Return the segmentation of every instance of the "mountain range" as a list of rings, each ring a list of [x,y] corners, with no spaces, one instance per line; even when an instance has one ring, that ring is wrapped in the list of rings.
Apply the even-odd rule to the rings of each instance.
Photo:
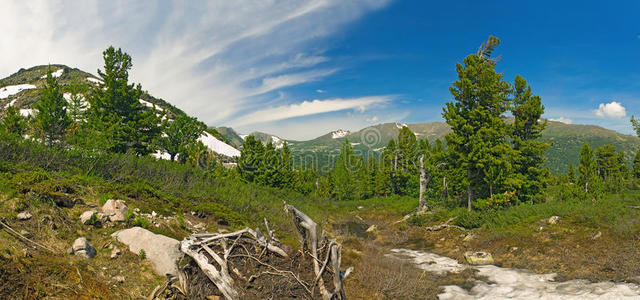
[[[428,139],[431,143],[438,139],[444,140],[444,136],[451,131],[445,122],[428,122],[412,124],[387,123],[370,126],[354,132],[339,129],[313,139],[304,141],[288,140],[272,134],[257,131],[247,134],[241,134],[229,127],[209,127],[199,139],[213,151],[230,158],[239,156],[244,139],[251,134],[265,143],[270,142],[279,149],[286,140],[295,158],[302,164],[308,165],[310,161],[318,166],[324,165],[338,154],[345,139],[350,142],[355,151],[367,155],[380,153],[389,140],[397,138],[400,129],[405,125],[413,131],[418,139]],[[545,164],[553,174],[566,172],[570,163],[577,165],[579,149],[587,141],[593,148],[611,143],[624,153],[629,163],[640,148],[640,138],[592,125],[567,124],[548,120],[547,128],[543,131],[542,140],[549,142],[550,146],[546,154],[547,160]],[[20,109],[21,114],[28,116],[34,113],[34,105],[39,99],[40,88],[44,85],[48,67],[52,69],[52,75],[57,77],[63,90],[75,80],[90,85],[97,85],[100,81],[99,77],[87,72],[63,65],[49,65],[51,66],[37,66],[27,69],[22,69],[6,78],[0,80],[0,112],[4,113],[7,107],[14,106]],[[151,109],[156,109],[165,113],[166,117],[171,119],[184,112],[170,103],[145,92],[139,102]]]

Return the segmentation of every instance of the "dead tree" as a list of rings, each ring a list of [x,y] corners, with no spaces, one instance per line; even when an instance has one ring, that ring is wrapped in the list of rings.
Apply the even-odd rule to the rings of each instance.
[[[240,280],[251,282],[264,275],[287,277],[304,290],[308,298],[314,298],[316,287],[324,300],[337,299],[346,299],[344,288],[344,279],[351,273],[352,267],[344,273],[340,272],[341,250],[341,245],[334,240],[327,239],[322,231],[322,237],[318,236],[319,227],[312,219],[292,206],[285,204],[285,210],[293,216],[294,222],[301,238],[302,253],[310,257],[313,265],[314,282],[304,282],[299,275],[283,267],[268,263],[262,258],[269,253],[289,260],[289,254],[281,248],[282,244],[274,237],[268,223],[264,220],[266,231],[265,235],[258,227],[254,230],[249,228],[230,233],[215,233],[193,234],[182,241],[180,247],[181,251],[193,259],[199,268],[227,300],[240,299],[242,296],[235,281]],[[239,259],[257,263],[267,270],[256,274],[249,274],[248,278],[235,268],[231,262],[232,257],[236,264]],[[327,290],[323,276],[329,278],[333,273],[333,292]],[[150,298],[157,294],[155,290]]]
[[[314,272],[317,278],[313,284],[314,289],[317,284],[323,299],[327,300],[334,299],[346,299],[344,288],[344,279],[352,272],[352,268],[347,269],[343,274],[340,270],[341,254],[341,245],[334,240],[328,240],[323,233],[319,240],[318,233],[319,226],[308,216],[291,205],[285,204],[285,211],[292,215],[297,230],[299,234],[300,242],[304,253],[305,249],[312,253]],[[333,276],[334,288],[333,292],[329,291],[326,287],[322,276],[327,269],[327,267],[330,261],[333,271]],[[319,248],[326,248],[324,262],[321,268],[319,264],[321,260],[319,256]]]

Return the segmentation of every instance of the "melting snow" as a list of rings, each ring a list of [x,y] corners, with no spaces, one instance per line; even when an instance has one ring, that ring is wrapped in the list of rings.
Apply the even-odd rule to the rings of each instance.
[[[7,108],[14,105],[17,100],[18,99],[15,99],[13,100],[6,105],[5,108]]]
[[[396,123],[396,126],[398,129],[402,129],[403,127],[407,127],[407,124],[401,123]]]
[[[59,69],[54,72],[51,73],[52,77],[56,78],[61,76],[63,74],[64,70],[65,69]],[[45,79],[47,78],[47,74],[46,74],[42,76],[41,79]]]
[[[225,155],[231,157],[236,157],[240,156],[240,151],[229,145],[219,140],[207,132],[203,132],[203,134],[197,139],[200,141],[211,150],[217,153]]]
[[[91,77],[87,77],[86,79],[90,82],[91,82],[97,85],[102,84],[103,82],[102,80]]]
[[[250,136],[247,134],[242,134],[240,135],[239,135],[241,139],[245,140],[247,136]]]
[[[485,276],[487,281],[475,280],[474,285],[469,291],[455,285],[444,286],[444,292],[438,295],[442,300],[455,299],[529,299],[533,300],[548,299],[573,299],[577,300],[594,299],[640,299],[640,286],[628,283],[601,282],[593,283],[586,280],[573,280],[562,282],[553,281],[557,274],[537,274],[528,270],[503,268],[492,265],[474,266],[463,265],[450,258],[427,252],[402,249],[392,249],[388,256],[411,261],[419,268],[433,273],[442,274],[449,272],[458,272],[466,268],[472,268],[478,270],[478,276]]]
[[[332,138],[334,139],[341,138],[346,136],[351,132],[340,129],[339,130],[333,131],[332,134]]]
[[[30,109],[20,109],[20,114],[25,117],[28,117],[34,115],[35,111],[36,110]]]
[[[170,160],[171,158],[170,154],[166,152],[160,151],[156,151],[156,152],[151,154],[151,156],[152,156],[159,159]]]
[[[18,93],[24,90],[37,88],[35,87],[37,86],[30,84],[22,84],[18,85],[8,86],[0,88],[0,99],[3,99]]]
[[[152,108],[156,107],[156,110],[163,111],[163,109],[162,108],[158,106],[153,104],[153,103],[146,101],[142,99],[139,99],[139,102],[147,107]]]

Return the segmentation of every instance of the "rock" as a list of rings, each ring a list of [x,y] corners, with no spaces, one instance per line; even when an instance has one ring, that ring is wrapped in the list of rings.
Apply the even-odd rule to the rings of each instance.
[[[157,215],[158,214],[154,211],[152,211],[151,216],[153,218],[155,218]]]
[[[129,246],[130,251],[137,254],[144,250],[146,257],[152,264],[156,272],[162,276],[169,274],[174,276],[178,276],[177,262],[183,255],[180,249],[180,242],[172,238],[162,235],[153,233],[140,227],[135,227],[118,231],[111,235],[118,241]]]
[[[120,275],[116,276],[115,275],[114,280],[115,282],[121,284],[125,282],[125,277]]]
[[[80,215],[80,220],[83,225],[88,225],[92,222],[95,222],[96,218],[97,220],[96,212],[94,211],[86,211]],[[95,215],[95,219],[93,219],[94,217]]]
[[[374,225],[372,225],[369,227],[368,228],[366,231],[368,233],[373,233],[377,231],[377,227],[374,223]]]
[[[542,232],[544,229],[544,227],[542,226],[538,227],[537,230],[538,232]]]
[[[20,231],[20,234],[28,238],[32,235],[31,234],[29,231],[23,229],[23,230]]]
[[[112,259],[114,259],[118,257],[122,252],[118,247],[114,247],[112,250],[110,257]]]
[[[558,216],[553,216],[551,217],[547,220],[547,222],[548,224],[553,225],[558,223],[560,219],[560,217]]]
[[[18,214],[17,217],[20,220],[28,220],[32,218],[32,214],[27,211],[23,211]]]
[[[495,262],[494,261],[491,254],[487,252],[478,252],[468,251],[464,253],[464,256],[467,262],[471,265],[481,265],[492,264]]]
[[[510,252],[514,252],[518,250],[520,248],[513,246],[509,248],[509,250]]]
[[[359,206],[358,205],[357,209],[361,210],[365,208],[363,206]]]
[[[112,222],[121,222],[126,220],[126,216],[128,209],[125,201],[121,200],[116,200],[110,199],[102,206],[102,211],[107,218]]]
[[[76,239],[73,244],[71,248],[73,254],[83,256],[87,258],[93,258],[96,254],[96,249],[88,243],[87,239],[83,237],[79,237],[81,238]]]
[[[25,248],[21,251],[23,252],[23,256],[24,258],[28,258],[33,257],[30,251],[26,248]]]
[[[602,234],[599,230],[592,238],[592,240],[599,239],[597,238],[601,237]]]

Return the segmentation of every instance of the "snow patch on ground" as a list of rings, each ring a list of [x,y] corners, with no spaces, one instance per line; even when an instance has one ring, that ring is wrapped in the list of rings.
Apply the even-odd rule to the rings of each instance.
[[[104,82],[101,80],[96,78],[90,77],[86,77],[87,81],[91,82],[97,85],[101,84]]]
[[[156,110],[163,111],[163,109],[157,105],[154,105],[153,103],[143,100],[144,99],[139,99],[139,102],[145,106],[150,108],[154,108],[154,106]]]
[[[169,160],[171,159],[171,157],[169,153],[162,151],[157,151],[155,152],[150,155],[158,159]]]
[[[14,105],[17,100],[18,99],[15,99],[13,100],[6,105],[5,108],[7,108]]]
[[[20,109],[20,113],[23,117],[27,117],[32,116],[35,114],[36,110],[32,109]]]
[[[573,280],[562,282],[554,281],[556,274],[538,274],[528,270],[497,267],[493,265],[471,266],[460,264],[455,260],[429,252],[403,249],[392,249],[388,256],[410,261],[421,269],[438,274],[444,274],[448,272],[458,272],[466,268],[472,268],[478,271],[478,276],[487,278],[482,280],[475,280],[473,288],[467,290],[455,285],[443,286],[444,292],[438,295],[440,300],[458,299],[528,299],[532,300],[549,299],[568,299],[575,300],[598,299],[640,299],[640,286],[629,283],[616,283],[608,281],[593,283],[586,280]]]
[[[350,132],[345,130],[339,129],[340,130],[333,131],[332,134],[332,138],[334,139],[341,138],[347,136]]]
[[[203,134],[197,139],[200,141],[211,150],[217,153],[225,155],[231,157],[240,157],[240,151],[229,145],[219,140],[212,135],[207,132],[203,132]]]
[[[396,127],[399,129],[402,129],[404,127],[408,127],[407,124],[401,123],[396,123]]]
[[[24,90],[37,88],[35,87],[37,86],[30,84],[22,84],[18,85],[8,86],[0,88],[0,99],[3,99],[16,94]]]
[[[245,140],[247,136],[250,136],[247,134],[240,134],[239,137],[244,140]]]
[[[64,69],[59,69],[54,72],[51,73],[52,77],[57,78],[61,76],[62,76],[62,75],[64,71]],[[45,79],[47,78],[47,74],[46,74],[42,76],[41,79]]]

